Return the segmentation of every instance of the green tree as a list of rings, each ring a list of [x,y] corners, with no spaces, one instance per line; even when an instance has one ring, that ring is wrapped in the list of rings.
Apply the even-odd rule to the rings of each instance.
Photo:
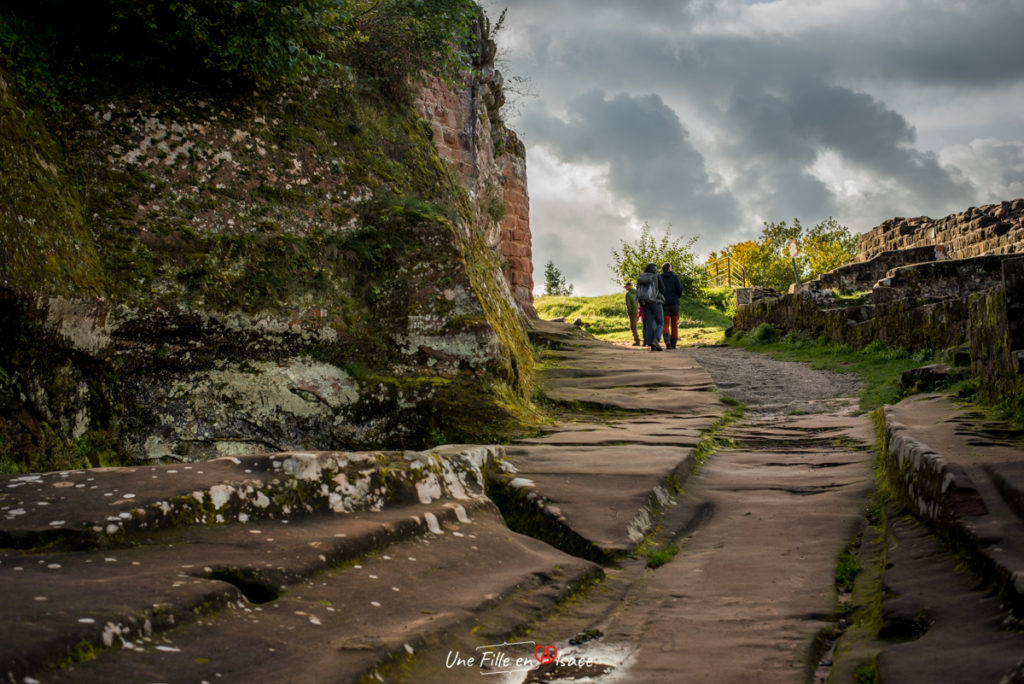
[[[565,279],[557,267],[550,260],[546,263],[544,272],[545,280],[545,286],[544,295],[549,296],[571,296],[574,288],[572,284],[566,285]]]
[[[622,287],[626,281],[635,281],[637,276],[644,270],[648,263],[655,263],[660,270],[662,264],[666,262],[671,263],[673,270],[679,277],[682,283],[685,296],[695,298],[699,296],[704,280],[703,271],[697,266],[693,246],[699,237],[683,238],[672,238],[668,225],[660,239],[654,235],[646,221],[641,228],[641,234],[638,239],[631,243],[620,241],[620,248],[611,250],[612,262],[609,266],[615,274],[611,281]]]
[[[798,219],[794,219],[791,226],[784,221],[778,222],[765,222],[758,244],[758,251],[752,262],[749,278],[753,284],[772,288],[784,293],[794,281],[793,265],[788,250],[788,244],[791,239],[796,239],[799,246],[803,228]],[[799,258],[797,264],[798,272],[802,267]],[[801,280],[805,275],[801,273]]]
[[[788,250],[789,240],[796,240],[799,252],[796,258],[796,266],[802,282],[815,278],[848,262],[856,255],[859,237],[851,234],[849,228],[838,223],[832,216],[806,231],[797,218],[790,225],[785,221],[764,223],[762,233],[756,242],[746,241],[727,246],[720,251],[722,255],[730,255],[742,263],[752,284],[772,288],[784,293],[794,281],[793,262]]]
[[[858,236],[851,234],[849,228],[838,223],[832,216],[811,228],[803,239],[801,250],[809,270],[809,278],[815,278],[851,261],[857,253],[859,242]]]

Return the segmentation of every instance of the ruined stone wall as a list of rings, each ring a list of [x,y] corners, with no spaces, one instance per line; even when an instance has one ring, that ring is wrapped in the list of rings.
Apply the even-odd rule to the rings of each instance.
[[[489,246],[501,256],[505,278],[514,298],[527,314],[533,315],[533,269],[526,168],[525,147],[500,118],[500,107],[504,100],[502,91],[503,79],[493,64],[493,43],[485,42],[479,57],[475,75],[468,77],[464,87],[453,89],[440,79],[429,79],[419,93],[416,110],[431,124],[433,141],[441,157],[454,167],[486,225],[482,226]]]
[[[927,246],[943,245],[950,259],[960,259],[987,254],[1004,254],[1024,252],[1024,198],[969,209],[936,220],[924,216],[911,218],[898,217],[890,219],[861,235],[857,261],[865,261],[883,252]]]
[[[982,389],[991,401],[1002,401],[1024,390],[1024,303],[1024,257],[1004,261],[1002,265],[1002,279],[1001,286],[973,295],[970,299],[970,349],[973,374],[980,379]]]

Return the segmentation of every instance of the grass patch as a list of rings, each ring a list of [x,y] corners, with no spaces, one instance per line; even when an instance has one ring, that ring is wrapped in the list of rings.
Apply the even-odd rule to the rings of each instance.
[[[858,548],[852,543],[846,546],[838,555],[835,571],[835,584],[837,589],[841,592],[848,592],[852,591],[855,578],[863,569]]]
[[[624,301],[624,293],[589,297],[565,296],[545,296],[535,299],[534,305],[541,319],[562,318],[571,323],[578,319],[582,320],[584,330],[597,338],[611,342],[632,342],[632,337]],[[683,346],[721,343],[725,330],[732,325],[731,318],[718,309],[693,299],[685,299],[680,302],[679,344]]]
[[[898,402],[904,396],[898,380],[904,371],[936,362],[932,351],[910,352],[900,348],[888,347],[876,342],[859,349],[843,344],[828,343],[800,333],[789,333],[781,337],[766,323],[751,331],[730,336],[725,340],[727,344],[765,353],[778,360],[805,362],[815,369],[846,373],[856,373],[864,384],[860,397],[861,410],[869,411],[884,405]]]
[[[675,544],[668,544],[648,550],[645,555],[648,568],[655,569],[667,563],[678,554],[680,547]]]

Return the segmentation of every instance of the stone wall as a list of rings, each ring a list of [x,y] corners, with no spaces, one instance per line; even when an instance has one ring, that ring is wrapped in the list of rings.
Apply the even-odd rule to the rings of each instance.
[[[872,301],[876,304],[902,299],[910,299],[920,302],[929,300],[934,301],[960,297],[1001,285],[1003,262],[1011,257],[996,255],[989,255],[965,259],[935,261],[913,264],[893,269],[872,288]]]
[[[941,257],[932,245],[904,250],[883,252],[867,260],[850,263],[823,274],[817,279],[796,285],[793,290],[797,292],[813,290],[835,290],[843,292],[853,292],[869,290],[891,270],[906,265],[933,261]]]
[[[928,246],[943,245],[950,259],[960,259],[987,254],[1006,254],[1024,251],[1024,199],[1017,199],[970,209],[935,220],[925,216],[910,218],[899,217],[890,219],[861,235],[857,261],[865,261],[883,252]]]
[[[877,305],[860,303],[845,307],[827,291],[787,294],[775,299],[765,299],[739,309],[733,323],[737,330],[746,331],[765,323],[783,332],[796,331],[855,347],[863,347],[873,342],[913,350],[926,349],[942,349],[964,345],[968,342],[968,311],[966,298],[954,298],[920,305],[912,299],[902,299]]]
[[[489,246],[501,255],[504,274],[514,298],[527,314],[533,315],[533,270],[525,148],[516,135],[500,118],[500,108],[504,101],[502,75],[493,67],[494,43],[481,36],[473,75],[468,77],[465,87],[454,89],[440,79],[429,79],[419,93],[416,104],[418,112],[430,123],[434,142],[441,157],[453,166],[478,209]]]
[[[1024,390],[1024,257],[1003,261],[1000,286],[974,295],[970,298],[969,320],[972,373],[981,380],[982,388],[990,400],[1001,401]]]
[[[996,256],[992,255],[967,259],[928,262],[894,269],[869,294],[856,299],[843,299],[827,288],[808,288],[779,297],[762,299],[739,308],[734,320],[735,328],[744,332],[765,323],[782,332],[794,331],[861,348],[874,342],[910,350],[942,350],[967,346],[970,351],[972,376],[978,378],[982,391],[992,401],[1001,402],[1024,392],[1024,255]]]

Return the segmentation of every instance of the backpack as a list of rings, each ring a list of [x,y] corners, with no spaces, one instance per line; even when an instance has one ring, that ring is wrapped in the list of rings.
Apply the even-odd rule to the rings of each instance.
[[[639,304],[643,305],[653,303],[656,299],[657,289],[654,281],[655,275],[645,271],[638,276],[636,291]]]

